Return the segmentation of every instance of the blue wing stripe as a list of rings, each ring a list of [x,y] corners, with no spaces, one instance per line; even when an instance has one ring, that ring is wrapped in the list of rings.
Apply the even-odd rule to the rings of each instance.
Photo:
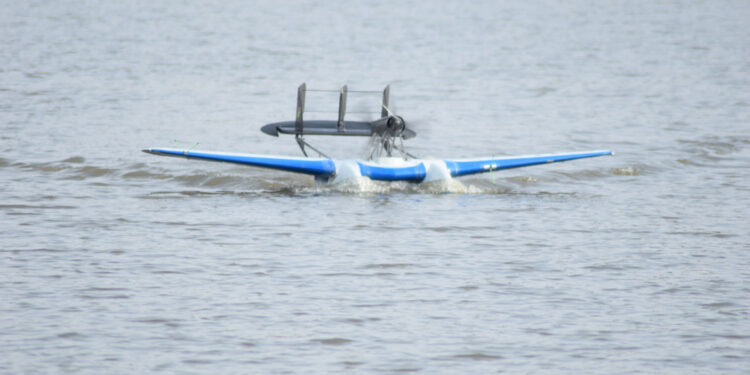
[[[421,162],[414,166],[397,168],[391,167],[379,167],[357,162],[359,166],[361,175],[369,178],[373,180],[390,181],[398,181],[421,182],[426,176],[426,166]]]
[[[168,149],[152,149],[142,150],[151,154],[191,158],[213,161],[233,163],[252,166],[306,174],[323,177],[329,177],[335,174],[336,168],[333,160],[327,159],[312,159],[271,157],[256,155],[245,155],[229,154],[195,151],[191,151]]]
[[[613,154],[608,150],[576,153],[557,154],[530,156],[496,158],[473,160],[455,161],[445,160],[445,163],[452,176],[455,177],[487,172],[495,170],[516,168],[555,162],[559,162],[577,159],[595,157]]]

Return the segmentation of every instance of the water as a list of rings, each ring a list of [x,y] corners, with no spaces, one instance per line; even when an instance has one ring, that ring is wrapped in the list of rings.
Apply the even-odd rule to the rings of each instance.
[[[212,2],[127,2],[109,4],[62,2],[5,2],[0,13],[0,316],[0,373],[500,373],[745,373],[750,366],[750,232],[750,134],[750,9],[745,2],[533,2],[513,4],[478,2],[348,4]],[[261,124],[293,118],[297,84],[320,88],[380,89],[391,82],[395,109],[416,127],[419,137],[406,143],[408,151],[424,157],[462,157],[572,151],[611,148],[617,156],[507,171],[461,179],[448,187],[377,183],[362,189],[316,186],[311,178],[235,166],[153,157],[138,150],[153,146],[296,155],[300,152],[291,138],[271,138],[258,131]],[[338,158],[365,154],[367,140],[315,139],[313,144]],[[352,100],[351,108],[378,108],[378,95]],[[336,95],[308,99],[316,106],[336,109]]]

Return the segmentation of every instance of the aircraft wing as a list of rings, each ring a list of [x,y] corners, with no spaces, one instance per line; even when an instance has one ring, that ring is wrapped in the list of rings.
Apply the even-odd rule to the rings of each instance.
[[[141,151],[151,154],[163,156],[168,156],[231,163],[285,171],[312,175],[318,177],[329,177],[335,174],[336,170],[334,162],[329,159],[297,157],[276,156],[245,154],[226,153],[205,151],[196,151],[162,148],[149,148]]]
[[[324,180],[336,175],[336,163],[331,159],[245,154],[184,150],[164,148],[151,148],[142,150],[150,154],[238,164],[311,175]],[[515,168],[593,157],[612,155],[613,151],[605,150],[571,153],[465,159],[444,160],[445,165],[451,177],[455,177],[488,172],[496,170]],[[347,162],[356,163],[358,174],[374,180],[421,182],[425,177],[427,172],[424,160],[416,160],[396,165],[381,165],[358,161],[339,161],[345,166]]]
[[[517,156],[453,160],[444,160],[446,166],[450,172],[452,177],[456,177],[505,169],[516,168],[536,165],[556,162],[560,162],[578,159],[609,155],[613,155],[613,152],[609,150],[597,150],[584,152],[555,154]]]

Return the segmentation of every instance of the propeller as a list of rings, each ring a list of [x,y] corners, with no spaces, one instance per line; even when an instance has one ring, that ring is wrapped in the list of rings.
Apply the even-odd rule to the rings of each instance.
[[[405,158],[409,157],[414,158],[414,156],[405,151],[403,145],[403,140],[417,136],[415,132],[407,128],[407,123],[402,117],[397,115],[384,103],[382,107],[383,113],[387,115],[371,123],[373,139],[370,157],[374,156],[377,152],[378,157],[384,150],[387,157],[392,157],[394,148]]]
[[[389,85],[384,92],[384,101],[382,105],[382,118],[371,122],[373,127],[373,135],[376,135],[395,138],[409,139],[415,137],[416,133],[410,129],[407,128],[407,124],[403,117],[395,114],[392,106],[389,106],[388,101],[388,97]]]
[[[403,141],[415,137],[417,133],[415,130],[420,128],[426,121],[410,119],[407,123],[402,116],[396,114],[398,111],[397,104],[392,101],[388,104],[386,95],[384,92],[384,102],[382,106],[382,113],[387,115],[386,129],[385,130],[386,139],[382,140],[382,146],[381,150],[385,150],[388,156],[392,156],[392,150],[396,150],[406,159],[410,158],[417,159],[417,157],[406,151],[404,147]]]

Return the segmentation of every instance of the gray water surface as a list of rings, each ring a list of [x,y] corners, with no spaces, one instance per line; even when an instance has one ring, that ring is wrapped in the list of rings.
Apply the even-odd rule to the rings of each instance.
[[[745,374],[750,367],[750,5],[743,1],[518,2],[358,3],[272,2],[8,2],[0,13],[0,372],[12,374],[85,373],[394,373]],[[265,123],[293,119],[297,86],[304,81],[312,88],[378,90],[390,82],[395,108],[420,135],[405,146],[419,156],[446,158],[613,149],[617,156],[511,170],[457,180],[449,186],[377,184],[361,190],[316,185],[311,178],[250,168],[150,156],[139,149],[158,146],[286,155],[300,154],[292,137],[269,138],[258,130]],[[308,139],[334,157],[358,157],[367,152],[366,139]],[[308,109],[336,110],[337,95],[308,97]],[[378,94],[351,99],[351,109],[378,109]],[[335,114],[310,113],[309,118],[334,118]]]

